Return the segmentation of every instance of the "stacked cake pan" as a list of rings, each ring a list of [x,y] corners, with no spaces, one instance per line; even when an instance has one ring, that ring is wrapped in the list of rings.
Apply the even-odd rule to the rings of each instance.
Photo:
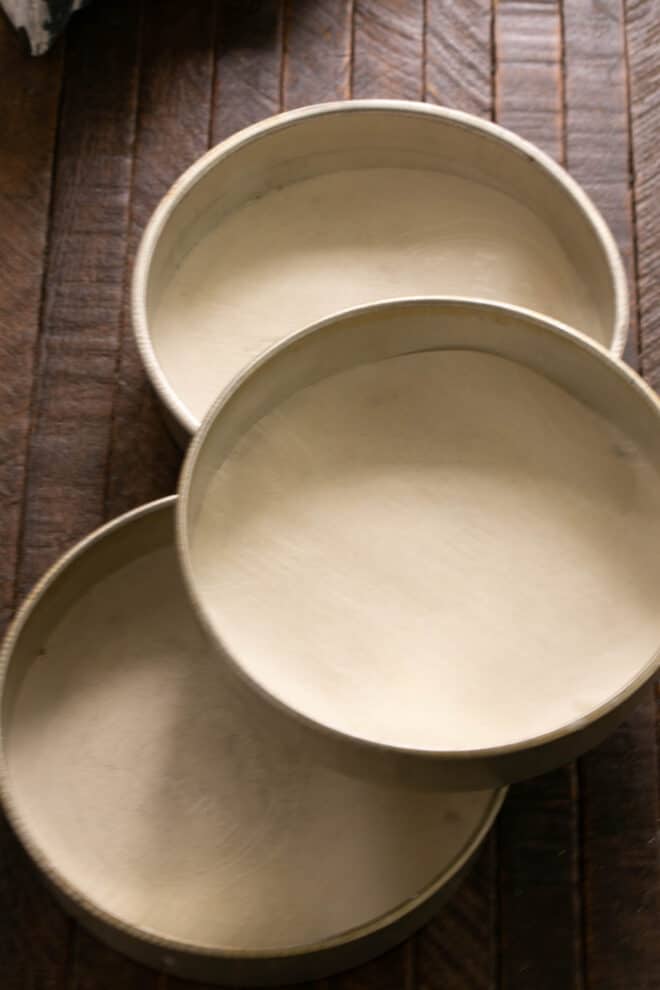
[[[453,892],[496,817],[509,783],[558,766],[601,740],[624,716],[656,669],[660,627],[653,594],[660,572],[654,533],[660,526],[660,402],[621,360],[628,320],[625,276],[611,234],[585,194],[553,160],[513,134],[462,113],[410,103],[370,100],[305,108],[250,127],[212,150],[179,179],[152,216],[135,263],[133,322],[142,357],[174,434],[187,451],[177,494],[115,519],[76,546],[43,577],[21,608],[2,646],[0,789],[9,821],[58,898],[99,937],[142,962],[188,977],[246,986],[318,978],[366,960],[411,934]]]

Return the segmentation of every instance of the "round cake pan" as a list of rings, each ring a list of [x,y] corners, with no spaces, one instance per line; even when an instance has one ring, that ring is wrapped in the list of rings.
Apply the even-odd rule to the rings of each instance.
[[[296,737],[273,737],[253,698],[236,691],[208,649],[181,585],[174,547],[174,497],[131,512],[97,531],[71,551],[40,582],[18,614],[3,647],[0,790],[7,815],[22,842],[67,908],[104,941],[142,962],[188,977],[234,985],[276,984],[319,977],[363,961],[404,938],[429,917],[453,887],[489,829],[503,799],[503,791],[451,795],[403,792],[315,766]]]
[[[522,306],[576,327],[619,355],[623,351],[628,321],[627,282],[616,246],[601,216],[579,186],[547,155],[506,129],[460,112],[417,103],[381,100],[334,103],[294,110],[247,128],[214,148],[184,173],[160,203],[147,227],[135,262],[132,302],[134,328],[143,361],[178,437],[187,439],[220,391],[248,361],[290,333],[348,307],[394,298],[440,294],[488,299]]]
[[[567,761],[603,738],[622,718],[657,667],[660,620],[656,597],[660,581],[660,402],[636,375],[589,338],[521,309],[457,299],[421,299],[378,304],[339,314],[291,337],[257,360],[219,397],[190,447],[180,480],[178,542],[188,592],[224,661],[286,717],[294,715],[323,755],[367,776],[377,771],[452,788],[489,786],[529,777]]]

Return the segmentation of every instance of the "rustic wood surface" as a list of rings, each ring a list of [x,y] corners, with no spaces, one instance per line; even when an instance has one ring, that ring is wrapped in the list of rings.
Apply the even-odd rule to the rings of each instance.
[[[660,137],[660,1],[654,0],[331,0],[115,0],[96,3],[72,20],[68,34],[46,58],[30,60],[3,18],[0,22],[0,243],[2,251],[0,274],[0,473],[2,554],[0,558],[0,609],[5,622],[31,584],[60,553],[104,519],[173,490],[180,459],[162,424],[131,340],[126,287],[138,239],[154,205],[179,172],[210,145],[238,128],[282,108],[331,99],[386,96],[445,103],[512,126],[564,163],[595,199],[615,233],[629,271],[633,316],[627,359],[660,388],[660,185],[656,152]],[[403,946],[360,970],[322,982],[325,990],[658,990],[660,984],[657,700],[651,689],[635,714],[611,739],[574,765],[513,788],[496,828],[464,886],[433,923]],[[0,821],[0,986],[5,990],[182,990],[189,985],[144,969],[105,948],[66,918],[47,893],[4,821]]]

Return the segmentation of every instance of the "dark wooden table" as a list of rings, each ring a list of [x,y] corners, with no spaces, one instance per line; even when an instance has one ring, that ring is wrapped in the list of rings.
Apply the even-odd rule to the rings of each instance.
[[[614,230],[629,271],[633,319],[628,358],[654,386],[660,386],[660,185],[656,168],[659,122],[660,4],[657,0],[592,0],[351,0],[104,0],[74,18],[66,38],[45,59],[29,60],[3,19],[0,24],[0,322],[0,471],[1,512],[0,604],[6,620],[33,582],[60,553],[102,521],[174,489],[180,458],[160,420],[131,338],[126,289],[138,238],[155,203],[182,169],[214,142],[277,109],[350,96],[420,98],[464,109],[512,127],[556,157],[585,185]],[[657,990],[660,986],[660,932],[658,898],[656,702],[650,689],[633,718],[600,748],[566,769],[512,788],[499,823],[474,871],[436,921],[403,947],[362,969],[325,983],[337,990],[489,990]],[[128,962],[91,938],[56,907],[4,822],[0,821],[0,987],[4,990],[174,990],[184,985]]]

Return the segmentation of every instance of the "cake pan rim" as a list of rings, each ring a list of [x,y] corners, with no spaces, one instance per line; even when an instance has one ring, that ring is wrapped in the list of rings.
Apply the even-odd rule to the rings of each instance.
[[[139,506],[105,523],[83,538],[58,558],[38,581],[23,602],[9,626],[0,649],[0,780],[0,804],[12,829],[35,865],[62,898],[84,917],[86,915],[103,926],[158,949],[206,959],[272,961],[306,957],[343,947],[386,930],[441,895],[477,852],[492,827],[507,793],[507,787],[493,788],[486,808],[459,851],[440,874],[435,875],[417,894],[367,922],[320,941],[269,949],[226,947],[195,943],[163,935],[147,927],[140,927],[101,907],[66,876],[34,837],[29,824],[19,810],[13,797],[5,743],[3,707],[7,677],[16,644],[33,611],[54,585],[78,559],[103,540],[136,520],[165,509],[174,509],[179,497],[175,494]]]
[[[588,713],[545,733],[496,746],[456,750],[424,748],[391,744],[346,732],[294,708],[253,677],[233,654],[216,629],[197,590],[191,558],[188,524],[188,506],[194,469],[205,440],[225,405],[246,380],[279,352],[334,323],[356,316],[408,307],[467,308],[488,312],[501,318],[511,314],[536,324],[537,331],[555,333],[585,351],[592,353],[597,360],[610,366],[626,385],[651,404],[660,421],[660,397],[631,368],[597,341],[567,325],[526,308],[488,300],[449,296],[416,296],[367,304],[342,310],[297,331],[268,348],[242,369],[217,397],[205,416],[186,453],[179,478],[176,517],[176,545],[185,586],[203,628],[235,672],[253,689],[287,716],[292,717],[313,731],[343,745],[348,744],[382,755],[391,754],[419,759],[438,764],[445,762],[467,763],[508,757],[527,753],[549,744],[554,744],[586,729],[615,712],[636,694],[660,668],[660,646],[639,670],[609,699]]]
[[[601,212],[578,182],[546,152],[511,130],[463,111],[422,102],[390,99],[362,99],[313,104],[270,116],[239,131],[215,145],[189,166],[165,193],[152,214],[142,235],[136,256],[131,282],[131,320],[134,338],[144,367],[161,403],[180,431],[187,436],[194,435],[201,422],[172,387],[157,356],[147,315],[146,298],[152,258],[164,227],[189,191],[222,160],[241,147],[259,139],[267,133],[285,129],[305,118],[340,113],[371,111],[395,111],[449,121],[464,129],[477,131],[484,137],[508,146],[535,166],[549,174],[555,183],[573,200],[574,204],[587,220],[605,256],[612,283],[614,314],[608,351],[618,356],[622,355],[629,333],[630,304],[627,276],[617,244]]]

